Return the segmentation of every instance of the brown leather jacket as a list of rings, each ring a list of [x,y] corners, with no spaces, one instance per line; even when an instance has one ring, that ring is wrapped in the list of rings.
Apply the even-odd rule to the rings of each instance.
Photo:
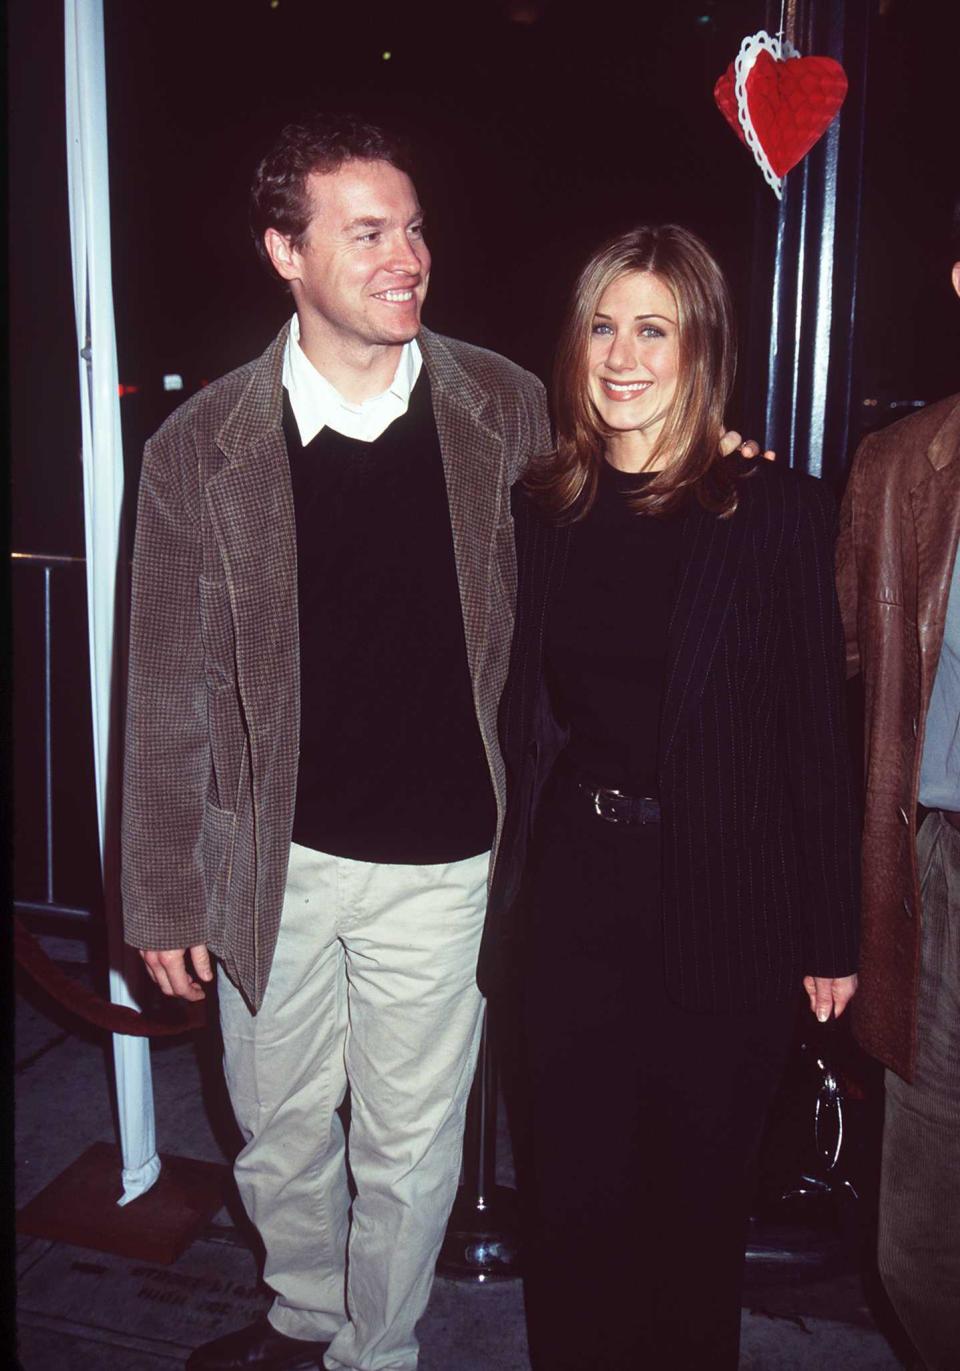
[[[846,634],[848,675],[863,674],[865,698],[865,807],[862,855],[863,895],[860,988],[853,1005],[856,1035],[865,1049],[909,1081],[915,1065],[921,907],[916,852],[916,810],[926,715],[941,647],[953,565],[960,534],[960,395],[935,403],[863,441],[857,452],[843,504],[837,555],[838,590]]]

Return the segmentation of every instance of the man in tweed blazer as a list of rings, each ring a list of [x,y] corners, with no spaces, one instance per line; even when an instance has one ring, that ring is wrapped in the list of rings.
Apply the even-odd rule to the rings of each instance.
[[[474,979],[490,861],[504,809],[503,767],[496,741],[496,709],[507,669],[516,575],[508,490],[531,456],[551,444],[542,384],[500,356],[429,333],[419,322],[431,262],[403,153],[384,132],[352,120],[319,119],[285,129],[254,181],[253,220],[259,251],[290,288],[297,313],[262,356],[197,393],[166,422],[144,452],[135,553],[124,803],[123,878],[126,936],[163,992],[198,1000],[217,957],[227,1082],[246,1144],[236,1161],[237,1186],[266,1247],[265,1278],[277,1295],[267,1319],[195,1350],[192,1368],[269,1367],[412,1371],[418,1361],[414,1327],[428,1300],[434,1265],[457,1184],[465,1105],[478,1046],[482,1001]],[[356,1193],[351,1206],[339,1109],[350,1086],[350,1166]]]

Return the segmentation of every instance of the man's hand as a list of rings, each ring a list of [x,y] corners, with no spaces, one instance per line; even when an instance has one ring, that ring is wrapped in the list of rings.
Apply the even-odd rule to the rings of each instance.
[[[210,982],[214,977],[209,953],[206,944],[199,944],[186,949],[160,950],[141,950],[140,954],[150,977],[165,995],[181,997],[189,1001],[203,1000],[205,993],[199,981]],[[187,950],[195,974],[200,980],[193,979],[187,968],[186,956]]]
[[[728,456],[739,448],[740,452],[745,458],[752,459],[757,457],[760,453],[759,444],[754,440],[742,440],[742,436],[738,432],[732,431],[721,432],[720,443],[720,451],[723,456]],[[764,458],[772,461],[776,459],[776,453],[772,450],[768,450],[763,453]]]
[[[856,992],[858,980],[857,974],[836,978],[806,976],[803,980],[804,988],[809,998],[811,1010],[820,1022],[825,1022],[830,1018],[831,1010],[838,1019]]]

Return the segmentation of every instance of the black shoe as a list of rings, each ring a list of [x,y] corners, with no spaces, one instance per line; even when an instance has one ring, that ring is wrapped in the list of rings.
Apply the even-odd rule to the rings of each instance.
[[[329,1346],[329,1342],[307,1341],[286,1336],[274,1329],[267,1319],[263,1318],[255,1323],[202,1345],[193,1351],[185,1364],[188,1371],[239,1371],[243,1368],[259,1368],[263,1371],[317,1371],[323,1367],[323,1355]]]

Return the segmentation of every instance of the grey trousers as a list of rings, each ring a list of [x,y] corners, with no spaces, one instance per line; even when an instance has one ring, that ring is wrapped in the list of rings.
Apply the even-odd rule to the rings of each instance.
[[[917,1067],[911,1085],[889,1070],[886,1074],[886,1104],[881,1180],[878,1259],[883,1283],[904,1326],[930,1371],[960,1371],[960,834],[935,811],[926,818],[917,839],[922,898],[922,955],[919,992]]]

